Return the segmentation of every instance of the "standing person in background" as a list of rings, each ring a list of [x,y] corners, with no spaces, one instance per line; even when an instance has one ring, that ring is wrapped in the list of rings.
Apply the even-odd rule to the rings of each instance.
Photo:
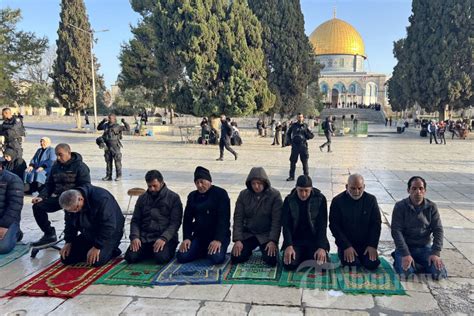
[[[290,167],[289,176],[285,181],[294,181],[295,178],[296,164],[298,160],[298,155],[302,163],[303,171],[303,175],[309,175],[308,160],[309,159],[308,140],[313,138],[315,136],[304,121],[304,115],[300,112],[297,117],[298,117],[298,121],[296,122],[289,128],[287,137],[291,143],[292,148],[290,158]]]
[[[332,137],[334,134],[333,124],[330,115],[328,118],[327,116],[325,120],[322,124],[322,128],[324,132],[325,136],[327,140],[325,143],[318,147],[322,153],[324,147],[326,146],[328,147],[328,151],[326,152],[332,152],[331,147],[331,141]]]
[[[224,148],[233,154],[236,161],[238,156],[236,152],[231,148],[231,141],[230,139],[232,135],[232,127],[228,121],[227,120],[225,115],[221,115],[221,132],[220,139],[219,143],[220,155],[218,159],[215,160],[219,161],[223,161],[224,159]]]

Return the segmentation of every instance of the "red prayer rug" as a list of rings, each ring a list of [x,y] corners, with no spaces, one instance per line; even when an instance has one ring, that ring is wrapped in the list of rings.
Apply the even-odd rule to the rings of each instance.
[[[91,284],[121,261],[123,258],[117,258],[110,261],[104,265],[99,267],[92,267],[84,263],[80,263],[73,265],[63,265],[60,260],[55,263],[37,275],[5,294],[5,297],[26,296],[46,296],[64,298],[71,298],[78,295]]]

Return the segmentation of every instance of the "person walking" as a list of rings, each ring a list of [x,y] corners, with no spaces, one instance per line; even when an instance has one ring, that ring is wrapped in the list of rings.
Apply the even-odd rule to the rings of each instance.
[[[215,160],[219,161],[223,161],[224,159],[224,148],[233,154],[235,158],[236,161],[238,156],[238,155],[231,147],[231,141],[230,139],[232,135],[232,127],[228,121],[227,120],[225,115],[221,115],[221,132],[220,139],[219,143],[220,155],[218,159]]]
[[[326,146],[328,147],[328,151],[326,152],[332,152],[331,147],[331,141],[333,134],[334,136],[334,131],[332,122],[331,117],[326,117],[326,119],[322,124],[322,128],[323,130],[327,141],[319,147],[320,151],[322,152],[324,147]]]

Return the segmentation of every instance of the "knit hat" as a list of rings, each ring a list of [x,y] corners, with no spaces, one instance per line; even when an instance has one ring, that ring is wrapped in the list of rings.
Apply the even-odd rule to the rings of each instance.
[[[297,187],[307,188],[308,187],[312,187],[312,181],[310,177],[305,175],[302,175],[298,177],[296,184]]]
[[[208,181],[212,182],[212,180],[211,175],[209,170],[201,166],[197,166],[194,173],[194,180],[195,182],[200,179],[208,180]]]
[[[4,158],[6,156],[10,156],[12,160],[15,160],[17,155],[16,154],[16,153],[13,149],[9,148],[5,149],[5,150],[3,154]]]

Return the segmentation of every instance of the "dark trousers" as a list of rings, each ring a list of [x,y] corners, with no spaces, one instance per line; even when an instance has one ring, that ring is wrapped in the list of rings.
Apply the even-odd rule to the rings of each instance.
[[[325,132],[325,136],[327,140],[327,141],[319,147],[324,148],[326,145],[328,148],[328,152],[331,151],[331,144],[332,134],[330,133]]]
[[[220,264],[224,262],[228,246],[230,242],[230,238],[229,238],[222,242],[220,251],[212,255],[208,255],[208,249],[209,245],[212,240],[201,240],[198,238],[192,239],[191,245],[188,251],[183,253],[179,251],[176,256],[179,263],[187,263],[198,259],[207,258],[214,264]]]
[[[443,144],[443,140],[445,145],[446,144],[446,140],[445,135],[444,133],[440,133],[439,136],[440,144]]]
[[[287,270],[296,270],[301,263],[307,260],[314,260],[314,255],[317,249],[318,248],[310,244],[306,244],[304,245],[293,245],[293,247],[295,251],[295,260],[291,261],[291,263],[289,264],[285,264],[284,262],[283,267]],[[329,261],[329,257],[327,257],[327,261]]]
[[[72,241],[71,250],[69,256],[66,257],[66,259],[61,259],[62,263],[68,265],[82,262],[86,262],[87,258],[87,254],[89,250],[93,247],[93,241],[87,240],[81,233]],[[118,247],[120,243],[121,233],[120,235],[116,234],[118,236],[113,236],[110,241],[100,250],[99,259],[93,266],[100,266],[105,264],[111,259],[116,257],[120,255],[121,251]]]
[[[165,245],[162,251],[154,252],[153,246],[155,242],[146,243],[142,243],[141,247],[136,252],[132,251],[130,247],[126,250],[125,259],[128,263],[137,263],[146,259],[152,259],[158,264],[164,264],[169,262],[174,256],[178,242],[176,241],[168,241]]]
[[[309,174],[308,169],[308,164],[309,154],[307,145],[299,146],[297,146],[293,145],[291,150],[290,161],[290,167],[289,176],[294,178],[295,176],[296,164],[298,160],[298,155],[302,163],[304,176]]]
[[[59,196],[55,197],[50,197],[40,202],[33,205],[33,212],[36,222],[42,231],[47,234],[52,232],[51,222],[48,219],[48,213],[53,213],[62,209],[59,203]]]
[[[363,248],[355,248],[356,252],[357,252],[358,256],[355,256],[355,260],[351,263],[344,260],[344,249],[338,248],[338,255],[341,262],[342,266],[357,267],[363,267],[369,270],[373,270],[377,269],[380,264],[380,260],[378,258],[374,261],[371,261],[368,255],[369,254],[364,254],[366,247],[361,247]]]
[[[232,263],[242,263],[248,261],[252,255],[254,249],[259,247],[262,254],[262,258],[265,263],[271,266],[275,266],[277,264],[277,260],[278,250],[277,255],[272,257],[268,255],[265,249],[267,243],[261,245],[256,237],[251,237],[251,238],[241,241],[243,245],[243,248],[241,252],[240,256],[231,256]]]
[[[116,146],[110,146],[105,150],[104,155],[105,160],[106,164],[106,176],[108,177],[112,177],[112,172],[113,164],[115,161],[116,176],[118,177],[122,175],[122,156],[121,152],[120,147]]]
[[[224,157],[224,148],[230,152],[235,156],[237,155],[235,151],[231,148],[230,143],[230,138],[228,137],[222,138],[222,136],[219,142],[220,155],[220,159]]]
[[[433,137],[435,142],[437,145],[438,143],[437,138],[435,133],[431,132],[430,135],[430,144],[432,144],[432,143]]]
[[[432,263],[430,266],[429,260],[432,250],[430,246],[419,248],[409,248],[409,251],[413,259],[415,264],[421,266],[421,269],[419,270],[412,266],[406,271],[403,270],[402,263],[403,253],[402,255],[401,251],[396,250],[391,254],[394,259],[394,268],[397,273],[403,275],[407,277],[416,273],[427,273],[432,275],[433,279],[438,280],[441,278],[447,278],[447,271],[445,267],[439,270]]]

